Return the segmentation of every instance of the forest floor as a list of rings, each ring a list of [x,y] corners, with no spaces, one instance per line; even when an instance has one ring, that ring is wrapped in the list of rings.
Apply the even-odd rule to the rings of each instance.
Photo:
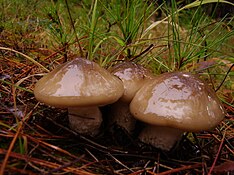
[[[60,44],[52,41],[57,39],[41,27],[41,23],[45,25],[43,20],[39,21],[25,12],[22,25],[20,18],[15,16],[13,24],[10,31],[6,19],[5,26],[0,24],[0,165],[1,169],[0,174],[82,174],[86,175],[97,174],[125,174],[134,175],[155,174],[159,175],[180,174],[234,174],[234,98],[233,93],[234,85],[233,68],[234,48],[226,45],[233,45],[234,37],[230,35],[224,48],[225,56],[211,56],[206,60],[195,65],[205,69],[204,77],[214,85],[227,113],[224,119],[217,127],[210,131],[204,131],[197,133],[185,133],[171,151],[165,151],[154,148],[139,141],[136,134],[132,136],[119,127],[115,125],[107,129],[104,122],[100,135],[93,137],[81,135],[69,129],[67,113],[66,109],[53,108],[38,102],[35,98],[33,92],[35,84],[43,75],[65,61],[78,55],[79,43],[88,53],[90,44],[85,39],[80,43],[75,39],[70,43],[63,42],[62,38],[59,39]],[[92,55],[102,56],[105,63],[106,50],[102,48]],[[153,55],[153,51],[147,52],[152,48],[150,44],[138,55],[142,56],[145,53]],[[127,52],[123,51],[125,46],[121,46],[117,55],[119,60]],[[101,108],[105,119],[108,110],[108,106]],[[226,25],[224,31],[233,32],[233,27]],[[108,51],[116,51],[112,42]],[[192,65],[190,61],[185,70],[189,70]],[[154,73],[165,72],[166,67],[163,69]],[[140,62],[146,65],[150,62],[144,61]],[[217,72],[216,62],[220,68]],[[83,39],[88,37],[84,34]]]

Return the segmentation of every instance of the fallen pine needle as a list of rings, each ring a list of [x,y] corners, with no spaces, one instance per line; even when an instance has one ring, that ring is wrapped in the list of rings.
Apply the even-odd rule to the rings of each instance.
[[[12,152],[10,153],[9,153],[8,157],[13,157],[18,159],[23,160],[27,162],[31,162],[45,167],[51,168],[53,169],[62,167],[64,165],[62,165],[55,163],[43,160],[36,158],[30,157],[26,155],[24,155],[17,153]],[[78,168],[68,167],[63,167],[62,170],[66,172],[72,172],[73,174],[84,175],[93,175],[93,173],[89,173],[89,172],[82,170]],[[3,149],[0,148],[0,154],[6,154],[7,151]]]
[[[22,122],[19,122],[19,125],[16,133],[12,140],[8,150],[7,151],[1,167],[0,174],[0,175],[4,175],[5,168],[7,164],[8,159],[10,155],[16,141],[22,128]]]

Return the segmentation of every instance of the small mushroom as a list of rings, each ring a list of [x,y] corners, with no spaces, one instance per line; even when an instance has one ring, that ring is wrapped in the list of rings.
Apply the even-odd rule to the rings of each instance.
[[[83,58],[76,58],[59,66],[49,73],[42,78],[36,83],[34,91],[35,98],[39,101],[52,106],[64,108],[68,108],[69,118],[69,122],[71,129],[83,134],[91,135],[95,135],[99,132],[99,128],[102,122],[102,115],[98,107],[116,102],[122,95],[124,90],[122,82],[116,77],[112,75],[106,70],[102,68],[97,64],[93,62]]]
[[[188,131],[196,132],[204,130],[209,130],[215,127],[225,117],[225,111],[221,103],[213,90],[196,76],[190,73],[179,72],[167,73],[158,76],[151,81],[146,82],[136,94],[130,105],[130,110],[134,117],[147,124],[146,126],[141,132],[139,136],[140,140],[155,147],[165,150],[170,150],[183,133],[183,132]]]
[[[130,133],[134,130],[136,121],[134,117],[131,114],[129,110],[129,105],[131,101],[136,93],[145,82],[146,81],[153,78],[153,74],[147,69],[140,65],[132,62],[125,61],[118,64],[117,64],[110,69],[110,72],[114,75],[118,77],[122,80],[124,88],[124,92],[121,98],[115,103],[111,105],[110,114],[110,123],[108,124],[112,125],[114,123],[123,128],[129,133]]]

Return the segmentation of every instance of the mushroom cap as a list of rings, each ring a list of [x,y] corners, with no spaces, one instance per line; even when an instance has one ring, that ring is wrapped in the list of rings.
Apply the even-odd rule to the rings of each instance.
[[[119,99],[126,102],[130,102],[136,93],[145,82],[145,81],[153,78],[153,75],[150,70],[149,70],[145,68],[141,65],[131,62],[126,61],[118,64],[117,64],[110,69],[110,72],[114,75],[118,77],[122,80],[124,87],[124,95]]]
[[[119,99],[122,95],[124,90],[122,82],[116,77],[112,75],[106,70],[98,65],[98,64],[86,59],[82,58],[76,58],[59,66],[49,73],[40,79],[35,85],[34,94],[37,100],[49,105],[57,107],[73,107],[96,106],[100,106],[108,104],[113,103]]]
[[[130,105],[130,110],[133,115],[138,119],[146,123],[154,125],[174,127],[186,131],[193,131],[208,130],[216,126],[223,119],[225,115],[225,111],[221,103],[213,90],[196,76],[189,73],[177,72],[172,73],[167,73],[160,75],[152,80],[144,84],[141,89],[137,92]]]

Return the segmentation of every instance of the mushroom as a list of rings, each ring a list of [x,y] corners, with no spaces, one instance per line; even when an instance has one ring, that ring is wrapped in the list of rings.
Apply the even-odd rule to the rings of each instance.
[[[118,64],[117,64],[110,69],[110,72],[114,75],[118,77],[122,80],[124,88],[124,92],[121,98],[115,103],[111,105],[110,114],[109,120],[110,120],[109,124],[111,125],[114,123],[126,130],[128,133],[132,133],[135,127],[136,120],[132,116],[129,110],[129,105],[132,99],[138,90],[145,82],[146,81],[153,78],[153,74],[147,69],[140,65],[132,62],[125,61]]]
[[[167,73],[157,76],[151,81],[146,82],[136,94],[130,105],[130,110],[134,117],[147,124],[146,127],[140,132],[139,138],[141,141],[161,149],[169,151],[185,131],[198,132],[204,130],[209,130],[215,127],[225,117],[225,111],[221,103],[213,90],[196,76],[190,73],[180,72],[176,72],[172,73]]]
[[[116,77],[112,75],[106,70],[98,65],[98,64],[83,58],[76,58],[59,66],[49,73],[43,77],[36,83],[34,91],[35,98],[39,101],[44,103],[55,107],[68,108],[69,118],[69,124],[71,128],[79,133],[90,135],[92,136],[97,134],[99,132],[99,128],[102,122],[102,115],[98,107],[116,102],[122,95],[124,90],[122,82]]]

